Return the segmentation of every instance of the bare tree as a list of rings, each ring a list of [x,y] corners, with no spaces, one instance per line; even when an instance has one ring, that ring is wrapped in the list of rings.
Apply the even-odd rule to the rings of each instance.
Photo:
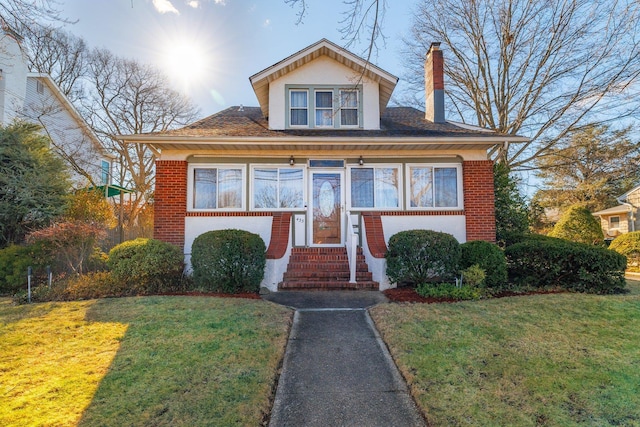
[[[86,43],[82,38],[54,27],[41,27],[33,30],[24,40],[29,60],[29,66],[32,71],[48,74],[69,99],[74,102],[82,96],[82,79],[85,69],[88,51]]]
[[[358,43],[364,38],[367,42],[367,46],[364,52],[365,56],[368,62],[372,55],[377,52],[379,41],[384,42],[385,37],[382,31],[386,7],[386,0],[344,0],[343,2],[346,8],[342,14],[342,18],[339,22],[339,27],[346,49]],[[311,0],[284,0],[285,4],[299,8],[297,24],[302,23],[308,12],[308,2]]]
[[[0,22],[23,36],[27,36],[41,27],[53,24],[63,24],[72,22],[62,16],[59,8],[62,3],[58,0],[2,0],[0,3]]]
[[[149,148],[141,144],[125,144],[114,138],[118,135],[160,132],[192,122],[198,116],[198,111],[188,98],[171,89],[166,77],[156,68],[116,56],[104,49],[96,49],[89,55],[87,73],[88,82],[87,95],[82,101],[84,114],[91,126],[117,156],[119,161],[117,173],[120,183],[134,190],[138,196],[130,202],[127,218],[131,225],[151,196],[154,182],[154,171],[155,155]]]
[[[406,38],[408,79],[416,94],[422,93],[424,55],[432,41],[442,41],[446,47],[445,71],[447,78],[447,95],[457,119],[506,133],[518,133],[531,137],[530,143],[502,146],[493,155],[514,169],[533,168],[532,160],[546,153],[566,136],[590,124],[600,124],[631,117],[639,111],[640,100],[632,92],[637,92],[640,80],[640,2],[633,0],[421,0],[416,10],[411,36]]]

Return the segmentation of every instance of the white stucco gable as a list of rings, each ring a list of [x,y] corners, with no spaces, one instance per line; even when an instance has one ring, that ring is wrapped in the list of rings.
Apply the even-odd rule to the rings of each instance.
[[[289,88],[308,90],[310,115],[313,115],[314,101],[313,95],[316,90],[333,90],[336,98],[341,90],[356,89],[359,94],[358,106],[360,117],[357,128],[376,131],[380,126],[380,116],[386,106],[397,83],[398,78],[327,40],[323,39],[249,78],[258,99],[263,115],[269,119],[269,129],[279,130],[288,128]],[[309,127],[313,129],[313,116]]]

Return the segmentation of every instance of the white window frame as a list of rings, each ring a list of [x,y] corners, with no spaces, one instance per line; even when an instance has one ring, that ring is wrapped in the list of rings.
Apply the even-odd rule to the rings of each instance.
[[[288,120],[290,127],[295,128],[309,128],[311,125],[311,118],[310,111],[312,111],[310,105],[310,101],[309,90],[306,88],[291,88],[288,93],[289,99],[289,104],[288,102],[289,110],[289,115]],[[291,123],[291,112],[294,110],[306,110],[306,119],[307,124],[299,125],[295,125]],[[292,107],[292,96],[294,92],[302,92],[307,94],[306,99],[307,103],[306,108],[296,107]]]
[[[608,219],[608,225],[610,230],[620,229],[621,220],[620,215],[613,215],[615,216],[610,216]],[[612,220],[613,218],[617,218],[618,220],[618,224],[616,227],[612,226]]]
[[[41,95],[44,94],[44,84],[41,80],[37,79],[36,80],[36,92]]]
[[[307,167],[304,165],[287,166],[282,164],[253,164],[249,167],[251,168],[250,185],[250,207],[251,211],[304,211],[307,201]],[[297,169],[302,169],[302,189],[303,193],[302,206],[297,208],[290,207],[286,208],[255,208],[255,188],[254,184],[255,176],[255,169],[288,169],[286,168]]]
[[[346,192],[347,204],[349,210],[360,211],[399,211],[403,209],[403,185],[404,181],[402,164],[398,163],[376,163],[366,164],[366,163],[362,166],[355,164],[347,164]],[[398,172],[398,207],[360,207],[352,206],[351,179],[351,169],[374,169],[374,180],[375,178],[375,169],[379,169],[390,168],[395,168]],[[375,193],[375,186],[374,188],[374,195]]]
[[[187,190],[187,212],[238,212],[246,210],[246,195],[247,191],[246,178],[246,164],[221,164],[199,163],[193,163],[188,165]],[[194,201],[195,169],[240,169],[242,178],[241,189],[242,189],[241,200],[241,207],[237,208],[194,208]]]
[[[336,114],[339,120],[339,128],[359,128],[360,124],[360,92],[358,89],[350,88],[341,88],[338,92],[338,114]],[[342,125],[342,110],[356,110],[356,125]],[[356,108],[350,107],[345,108],[342,104],[342,94],[345,92],[351,92],[355,93],[356,104]]]
[[[405,166],[405,191],[406,209],[412,211],[435,211],[464,210],[464,202],[462,167],[461,163],[407,163]],[[457,196],[457,206],[446,206],[440,207],[436,206],[426,207],[411,207],[411,176],[410,171],[412,167],[432,168],[432,180],[433,178],[433,168],[456,168],[456,184]],[[433,194],[434,189],[432,187],[432,199],[435,206],[435,194]]]

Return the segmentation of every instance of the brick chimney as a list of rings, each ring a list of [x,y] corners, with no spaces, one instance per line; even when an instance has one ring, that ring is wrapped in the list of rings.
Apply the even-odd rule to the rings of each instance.
[[[445,118],[444,103],[444,73],[443,54],[439,47],[440,42],[433,42],[426,56],[425,63],[425,94],[426,98],[425,111],[425,119],[437,123],[442,123],[446,122]]]

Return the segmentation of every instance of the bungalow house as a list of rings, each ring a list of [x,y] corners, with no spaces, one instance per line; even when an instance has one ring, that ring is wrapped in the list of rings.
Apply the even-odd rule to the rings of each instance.
[[[487,151],[507,142],[520,142],[526,139],[445,120],[443,54],[435,42],[425,58],[427,112],[408,107],[387,107],[398,78],[325,39],[316,43],[249,77],[258,101],[259,107],[234,106],[177,130],[151,134],[120,136],[126,142],[147,144],[156,154],[155,237],[182,247],[188,264],[193,239],[206,231],[221,229],[244,229],[260,235],[267,245],[267,267],[262,285],[272,290],[303,288],[366,288],[383,290],[391,286],[386,275],[385,253],[390,236],[405,229],[431,229],[452,234],[458,241],[479,240],[495,241],[495,224],[492,162]]]
[[[51,149],[59,155],[68,165],[74,187],[78,188],[93,185],[110,184],[112,163],[114,158],[102,145],[98,138],[50,76],[46,74],[29,72],[27,59],[21,47],[22,38],[4,24],[0,32],[0,124],[6,126],[16,120],[24,120],[42,126],[43,132],[51,139]]]
[[[637,186],[626,193],[616,198],[620,205],[593,213],[593,215],[599,217],[601,222],[601,226],[606,240],[612,240],[619,235],[640,230],[640,223],[638,220],[638,209],[640,209],[640,186]]]

